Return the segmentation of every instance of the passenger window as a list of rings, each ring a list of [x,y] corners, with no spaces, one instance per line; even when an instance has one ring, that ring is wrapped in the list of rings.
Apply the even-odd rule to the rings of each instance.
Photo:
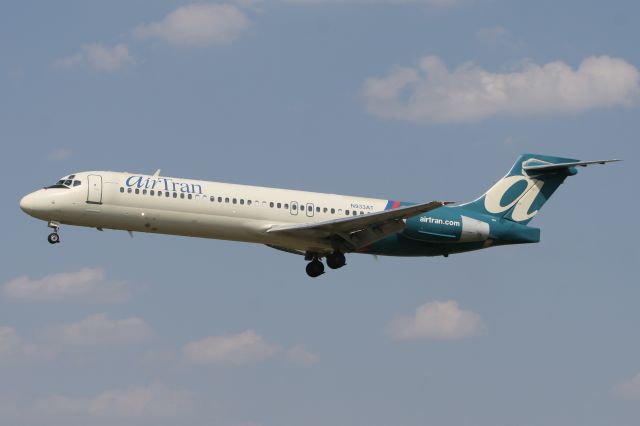
[[[215,197],[213,196],[211,196],[210,199],[211,202],[214,202],[215,201]]]
[[[225,199],[225,203],[229,203],[230,200],[227,196]]]
[[[180,196],[181,199],[184,199],[185,195],[184,193],[181,193]]]
[[[325,206],[323,209],[323,213],[327,213],[328,210]]]
[[[357,211],[353,211],[352,214],[354,216],[356,216],[358,214]]]
[[[128,188],[127,191],[128,193],[132,193],[132,188]]]
[[[162,196],[162,191],[158,191],[157,194],[158,196]]]
[[[345,213],[348,217],[349,213],[349,210],[345,210]]]
[[[342,209],[338,209],[338,214],[342,214]]]
[[[283,207],[288,210],[289,208],[289,207],[288,203],[285,203]]]
[[[188,199],[192,199],[192,194],[188,194]]]
[[[124,193],[124,188],[122,187],[120,187],[120,192],[123,193]]]
[[[331,208],[331,214],[335,214],[335,208]]]
[[[155,195],[155,191],[154,190],[150,190],[150,195],[153,196]]]
[[[222,197],[218,197],[218,202],[221,203],[222,203],[223,200]]]
[[[320,207],[316,207],[316,212],[318,212],[318,214],[321,210],[321,208]]]
[[[247,200],[247,205],[250,206],[252,205],[252,200]]]
[[[240,204],[243,205],[244,205],[244,199],[240,199]]]
[[[274,207],[274,203],[272,202],[270,202],[269,205],[272,209]]]
[[[142,195],[146,195],[147,194],[147,190],[145,188],[142,193],[144,194]]]
[[[232,202],[234,203],[232,204],[237,204],[237,199],[235,198],[233,198]]]
[[[281,203],[277,203],[277,205],[276,205],[279,210],[282,206],[282,204]]]
[[[139,194],[140,192],[140,191],[137,187],[135,190],[135,194]]]
[[[177,195],[179,195],[175,192],[173,192],[173,198],[177,198]]]
[[[165,195],[167,198],[170,197],[170,192],[166,191],[168,192],[165,192]]]

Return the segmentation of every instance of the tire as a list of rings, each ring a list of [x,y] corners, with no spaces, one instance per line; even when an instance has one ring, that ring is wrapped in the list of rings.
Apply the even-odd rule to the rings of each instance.
[[[60,239],[58,234],[56,233],[50,233],[48,237],[48,242],[51,244],[55,244],[60,242]]]
[[[346,259],[343,253],[339,252],[338,252],[331,254],[326,257],[327,266],[328,266],[332,269],[337,269],[343,267],[346,263]]]
[[[317,277],[323,274],[324,272],[324,265],[320,261],[316,259],[308,263],[306,267],[306,271],[307,275],[313,278]]]

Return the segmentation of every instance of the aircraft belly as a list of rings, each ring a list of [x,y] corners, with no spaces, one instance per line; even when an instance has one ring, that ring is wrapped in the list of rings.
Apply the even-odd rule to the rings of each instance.
[[[137,232],[154,233],[247,242],[276,245],[301,250],[328,250],[332,249],[327,243],[283,236],[276,236],[263,232],[275,223],[274,222],[249,218],[186,212],[178,212],[165,210],[107,205],[102,205],[101,212],[91,212],[79,209],[65,213],[62,223],[73,225],[106,229],[113,229]]]

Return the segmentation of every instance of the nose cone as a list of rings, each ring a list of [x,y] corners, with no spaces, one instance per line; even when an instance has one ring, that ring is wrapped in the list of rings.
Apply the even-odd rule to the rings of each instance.
[[[20,207],[24,212],[28,214],[32,214],[36,208],[36,202],[34,192],[23,197],[20,201]]]
[[[49,198],[44,194],[44,190],[40,190],[29,194],[23,197],[20,201],[20,208],[26,213],[33,217],[40,218],[44,214],[45,216],[51,207],[48,203]]]

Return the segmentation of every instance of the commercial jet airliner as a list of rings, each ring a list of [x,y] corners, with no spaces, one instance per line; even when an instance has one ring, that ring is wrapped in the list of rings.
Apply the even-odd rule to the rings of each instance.
[[[540,229],[527,225],[547,200],[567,177],[577,174],[577,167],[611,162],[620,160],[585,161],[533,154],[521,155],[509,172],[478,199],[461,205],[440,201],[418,203],[203,181],[160,176],[160,169],[152,175],[99,171],[75,173],[64,177],[52,185],[27,195],[20,202],[21,209],[31,216],[46,221],[53,232],[47,237],[50,244],[60,243],[59,229],[62,224],[88,227],[185,236],[258,243],[287,252],[302,255],[308,263],[305,270],[309,276],[316,277],[324,273],[323,257],[332,270],[346,265],[345,254],[356,253],[395,256],[444,256],[496,246],[540,242]]]

